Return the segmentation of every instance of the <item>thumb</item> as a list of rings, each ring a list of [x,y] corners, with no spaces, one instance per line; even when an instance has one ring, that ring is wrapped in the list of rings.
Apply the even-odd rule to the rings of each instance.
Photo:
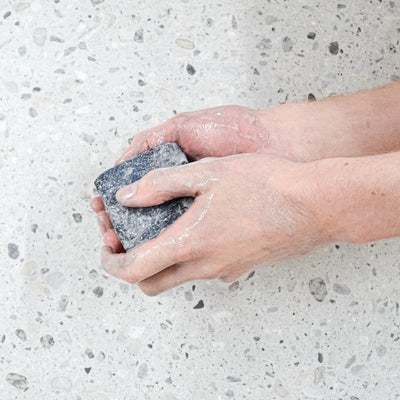
[[[202,193],[210,183],[216,181],[216,178],[212,178],[210,168],[204,164],[194,162],[192,163],[175,167],[156,169],[148,173],[141,179],[118,190],[116,197],[119,202],[126,206],[135,207],[146,207],[161,204],[176,197],[195,197]]]

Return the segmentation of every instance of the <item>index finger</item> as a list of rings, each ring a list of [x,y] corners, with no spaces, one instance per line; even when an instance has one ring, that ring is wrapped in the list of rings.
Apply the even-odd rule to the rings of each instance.
[[[114,165],[116,166],[124,161],[132,158],[139,154],[165,142],[175,142],[178,138],[178,124],[176,118],[171,118],[165,122],[151,129],[143,131],[134,135],[132,142],[128,148],[116,162]]]

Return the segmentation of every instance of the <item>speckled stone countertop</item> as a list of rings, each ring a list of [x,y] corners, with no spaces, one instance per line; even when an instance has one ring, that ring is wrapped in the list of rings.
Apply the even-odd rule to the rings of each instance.
[[[317,0],[211,1],[48,0],[24,1],[0,0],[0,180],[1,184],[0,255],[0,397],[5,400],[16,399],[134,400],[139,399],[302,399],[391,400],[400,398],[400,241],[396,239],[363,246],[333,245],[314,254],[255,272],[228,286],[218,281],[193,282],[154,298],[147,297],[137,288],[105,275],[99,268],[100,234],[88,202],[93,195],[93,180],[117,159],[135,132],[157,124],[179,112],[226,104],[238,104],[256,108],[371,87],[400,78],[400,4],[398,0],[342,0],[337,2]]]

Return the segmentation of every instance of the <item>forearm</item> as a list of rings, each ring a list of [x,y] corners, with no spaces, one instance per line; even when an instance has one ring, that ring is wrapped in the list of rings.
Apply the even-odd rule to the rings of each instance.
[[[336,157],[355,157],[378,154],[400,150],[400,81],[385,86],[348,95],[337,96],[314,102],[289,104],[261,111],[260,119],[269,132],[269,141],[278,148],[285,149],[288,154],[299,161],[308,161]]]
[[[301,167],[308,170],[308,176],[312,177],[311,185],[315,206],[316,214],[321,222],[322,231],[329,242],[344,241],[356,243],[363,243],[381,239],[400,236],[400,151],[383,155],[357,158],[339,158],[322,160],[305,164]]]

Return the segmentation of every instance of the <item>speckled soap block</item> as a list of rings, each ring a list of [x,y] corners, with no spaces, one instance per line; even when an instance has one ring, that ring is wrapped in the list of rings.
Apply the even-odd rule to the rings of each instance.
[[[156,237],[168,226],[181,216],[191,205],[194,199],[189,197],[174,199],[157,206],[137,208],[123,206],[116,199],[116,192],[122,187],[138,180],[154,169],[182,165],[188,163],[186,156],[176,143],[167,143],[149,150],[102,173],[94,182],[98,192],[104,203],[107,212],[120,239],[125,250],[128,251]]]

